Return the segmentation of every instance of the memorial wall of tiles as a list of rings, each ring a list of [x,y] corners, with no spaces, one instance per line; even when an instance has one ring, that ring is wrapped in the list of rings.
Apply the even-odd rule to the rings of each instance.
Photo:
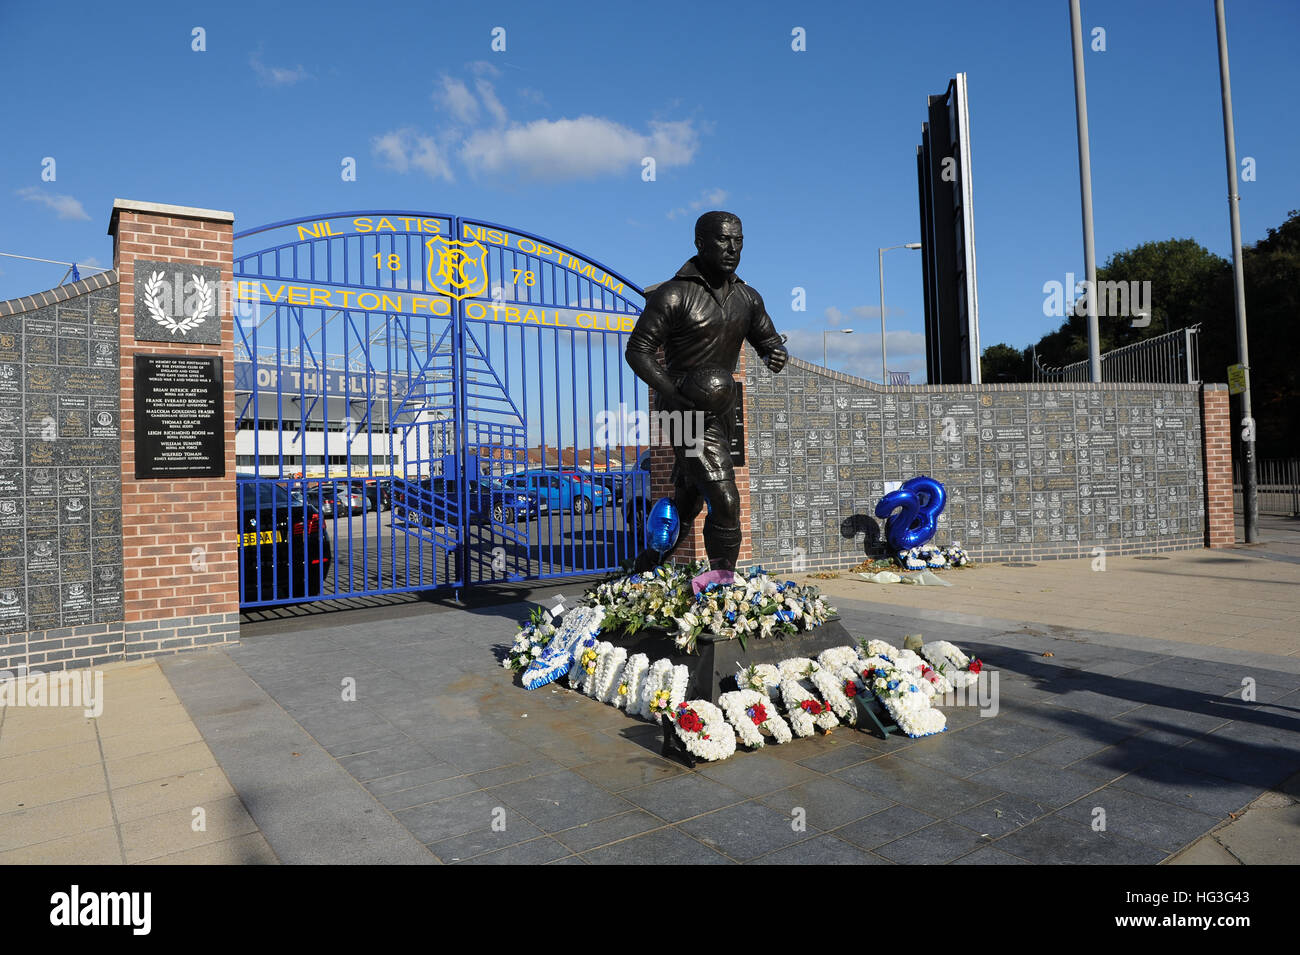
[[[0,633],[36,631],[123,619],[118,288],[110,285],[55,304],[0,318]]]
[[[883,522],[874,517],[875,505],[894,483],[925,474],[945,484],[947,500],[935,542],[963,544],[974,556],[1087,556],[1098,545],[1117,552],[1193,546],[1203,541],[1204,515],[1200,401],[1197,387],[1152,385],[1148,388],[1027,386],[1013,391],[970,386],[881,388],[820,373],[800,361],[778,376],[752,361],[748,365],[748,432],[753,550],[757,561],[786,568],[801,555],[809,568],[840,566],[886,551],[878,544]]]

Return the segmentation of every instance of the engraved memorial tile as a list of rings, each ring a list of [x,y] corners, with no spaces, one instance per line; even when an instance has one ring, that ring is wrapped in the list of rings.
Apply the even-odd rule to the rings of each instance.
[[[61,584],[62,625],[69,626],[91,623],[93,619],[92,589],[89,581],[78,581]]]
[[[89,399],[81,395],[59,395],[58,400],[57,432],[60,438],[80,439],[89,437]]]
[[[115,369],[119,367],[119,341],[117,329],[104,329],[92,327],[90,331],[89,341],[89,364],[96,368],[111,368]]]
[[[20,589],[25,588],[25,562],[22,558],[0,557],[0,588],[7,589],[11,588]]]
[[[89,529],[87,525],[78,524],[61,528],[60,539],[61,551],[65,554],[75,552],[89,552]]]
[[[71,553],[65,551],[60,554],[60,567],[61,581],[66,583],[75,580],[89,581],[91,577],[91,557],[89,552]]]
[[[10,318],[0,323],[0,362],[18,364],[22,362],[22,328],[21,321]]]
[[[24,591],[21,587],[6,586],[0,588],[0,632],[9,633],[21,632],[28,629],[28,617],[27,610],[24,604]]]

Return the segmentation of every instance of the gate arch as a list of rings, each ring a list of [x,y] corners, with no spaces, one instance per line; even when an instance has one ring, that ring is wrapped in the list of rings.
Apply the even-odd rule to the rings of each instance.
[[[626,491],[643,494],[647,477],[636,468],[643,436],[617,426],[647,408],[646,390],[622,361],[625,342],[645,301],[641,288],[595,259],[538,234],[480,219],[439,213],[376,210],[332,213],[271,223],[235,234],[236,455],[240,477],[241,589],[245,607],[608,571],[637,551],[618,504]],[[395,503],[393,510],[348,514],[345,488]],[[589,469],[596,473],[586,482],[563,474]]]

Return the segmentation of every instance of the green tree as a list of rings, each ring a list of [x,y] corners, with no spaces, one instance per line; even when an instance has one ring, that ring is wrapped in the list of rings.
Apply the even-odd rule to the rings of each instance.
[[[999,343],[985,348],[981,356],[981,378],[984,383],[1015,382],[1023,382],[1031,380],[1029,363],[1027,353],[1004,343]]]
[[[1232,264],[1188,238],[1146,243],[1112,255],[1098,272],[1098,281],[1151,282],[1151,323],[1135,328],[1131,317],[1106,317],[1099,319],[1101,352],[1195,324],[1201,324],[1199,355],[1201,379],[1208,382],[1225,382],[1228,366],[1238,361]],[[1279,227],[1268,229],[1266,237],[1243,249],[1247,322],[1251,354],[1252,405],[1257,427],[1259,455],[1263,458],[1300,457],[1300,416],[1292,411],[1300,402],[1300,372],[1295,359],[1300,350],[1300,211],[1292,211]],[[1087,315],[1069,315],[1058,329],[1042,337],[1034,347],[1041,364],[1056,367],[1088,358]],[[1007,368],[1014,348],[997,345],[985,352],[987,368]]]
[[[1109,282],[1150,283],[1150,316],[1150,322],[1134,326],[1135,316],[1099,316],[1099,345],[1102,352],[1204,321],[1219,313],[1224,303],[1207,297],[1207,293],[1215,288],[1217,278],[1230,271],[1229,263],[1190,239],[1172,239],[1145,243],[1132,249],[1114,253],[1097,272],[1098,284]],[[1058,329],[1040,339],[1036,347],[1039,362],[1049,366],[1060,366],[1089,358],[1086,314],[1070,314]],[[1130,312],[1137,304],[1130,299]]]

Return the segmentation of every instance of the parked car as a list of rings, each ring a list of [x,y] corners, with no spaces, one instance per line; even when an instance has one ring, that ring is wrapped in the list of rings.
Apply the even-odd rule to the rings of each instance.
[[[447,523],[449,516],[456,514],[459,498],[459,484],[454,478],[432,477],[417,481],[393,481],[393,519],[430,526]],[[466,504],[470,522],[482,524],[493,522],[504,524],[529,519],[538,512],[538,497],[500,480],[470,479],[465,482]]]
[[[571,511],[576,514],[590,513],[597,508],[603,508],[607,502],[607,492],[600,486],[590,482],[584,482],[561,472],[537,469],[519,472],[504,479],[507,484],[537,496],[539,507],[551,511]]]
[[[373,479],[354,479],[348,482],[352,492],[363,495],[367,502],[367,510],[383,511],[391,509],[391,481],[387,479],[371,478]]]
[[[627,472],[622,470],[607,470],[603,471],[581,468],[576,470],[562,472],[567,476],[588,484],[592,484],[600,488],[604,493],[606,503],[621,507],[624,497]]]
[[[237,478],[239,533],[237,537],[242,577],[242,599],[247,602],[291,598],[308,599],[321,593],[332,562],[331,546],[319,513],[300,490],[267,480],[242,475]]]
[[[328,517],[366,512],[369,508],[369,501],[363,493],[352,490],[346,482],[340,482],[334,487],[327,480],[316,487],[307,486],[305,497],[314,504],[318,504],[321,514]]]

